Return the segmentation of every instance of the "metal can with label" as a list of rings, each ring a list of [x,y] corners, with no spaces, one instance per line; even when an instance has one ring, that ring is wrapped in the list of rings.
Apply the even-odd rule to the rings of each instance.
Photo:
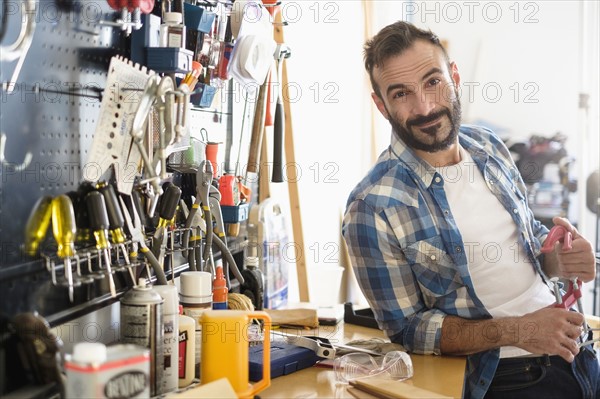
[[[163,298],[149,287],[141,279],[139,285],[126,292],[120,300],[120,342],[139,345],[150,350],[150,392],[152,396],[161,395],[163,388],[163,364],[164,360],[163,341],[164,337],[163,322]]]
[[[136,345],[120,344],[107,347],[101,343],[79,343],[74,346],[74,353],[65,355],[65,368],[66,374],[65,395],[66,399],[93,398],[111,399],[134,398],[148,398],[150,394],[150,355],[148,349]]]

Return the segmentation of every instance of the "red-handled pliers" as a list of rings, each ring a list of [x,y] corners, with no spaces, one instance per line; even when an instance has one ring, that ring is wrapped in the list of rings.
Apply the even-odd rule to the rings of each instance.
[[[541,249],[541,253],[548,253],[553,251],[555,243],[558,241],[562,241],[563,245],[563,250],[568,250],[572,249],[572,233],[562,226],[557,225],[552,227],[548,234],[546,239]]]

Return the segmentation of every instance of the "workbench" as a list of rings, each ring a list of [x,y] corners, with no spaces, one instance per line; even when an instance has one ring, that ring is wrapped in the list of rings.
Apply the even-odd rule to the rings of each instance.
[[[290,374],[272,379],[271,386],[259,394],[262,399],[275,398],[307,398],[311,397],[326,398],[355,398],[347,391],[348,385],[336,384],[335,375],[333,369],[313,366]],[[404,382],[424,389],[444,395],[457,398],[462,397],[463,385],[466,362],[466,357],[458,357],[410,354],[414,369],[414,377]],[[316,335],[326,338],[333,344],[372,338],[384,338],[383,332],[377,329],[373,329],[340,322],[334,326],[322,326],[315,330],[286,330],[286,333],[296,333],[307,336]]]

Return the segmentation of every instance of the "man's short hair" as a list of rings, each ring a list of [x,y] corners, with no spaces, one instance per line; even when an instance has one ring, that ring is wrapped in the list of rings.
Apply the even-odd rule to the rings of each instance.
[[[445,49],[441,44],[439,38],[434,33],[429,30],[423,30],[418,28],[412,24],[404,21],[398,21],[385,27],[377,33],[374,37],[367,41],[364,47],[364,59],[365,67],[368,72],[373,89],[376,94],[381,98],[380,89],[374,80],[373,71],[374,67],[382,67],[386,60],[392,57],[399,55],[412,46],[418,40],[423,40],[432,44],[441,50],[447,62],[449,62],[449,58]]]

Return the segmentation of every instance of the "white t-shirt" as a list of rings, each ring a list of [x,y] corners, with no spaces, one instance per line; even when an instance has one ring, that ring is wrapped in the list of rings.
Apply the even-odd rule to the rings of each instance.
[[[444,187],[451,211],[463,240],[467,257],[469,270],[476,294],[490,314],[495,318],[524,315],[554,303],[554,295],[530,263],[524,250],[518,243],[518,230],[510,215],[495,196],[488,188],[482,175],[469,153],[460,147],[461,160],[459,164],[446,167],[436,168],[444,179]],[[524,356],[531,353],[515,347],[502,347],[500,357]]]

